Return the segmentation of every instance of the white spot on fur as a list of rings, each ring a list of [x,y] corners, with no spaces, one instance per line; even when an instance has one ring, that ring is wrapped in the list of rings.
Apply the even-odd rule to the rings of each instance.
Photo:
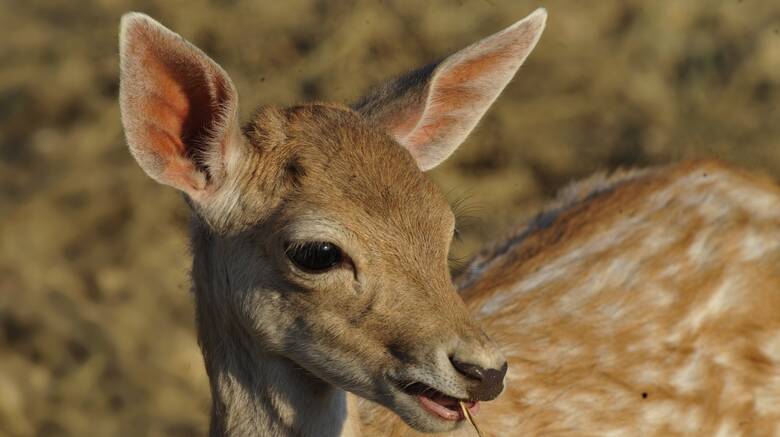
[[[714,290],[707,301],[694,310],[684,321],[682,325],[692,330],[698,330],[705,321],[713,317],[718,316],[728,309],[733,302],[735,296],[739,295],[739,286],[738,277],[727,271],[723,280],[719,286]]]
[[[760,346],[760,348],[764,355],[765,355],[776,364],[780,365],[780,329],[770,334],[767,338]]]
[[[507,295],[506,291],[502,293],[494,295],[492,299],[489,300],[484,303],[479,311],[480,315],[484,316],[488,316],[493,314],[499,310],[504,307],[505,304],[511,300]]]
[[[722,218],[724,214],[728,214],[733,207],[729,202],[724,202],[723,199],[716,195],[717,194],[708,190],[700,194],[692,196],[687,200],[693,202],[697,213],[705,220],[705,223],[712,223]]]
[[[776,414],[777,406],[780,405],[780,376],[776,374],[768,384],[758,387],[755,392],[755,406],[756,412],[760,415],[769,415]]]
[[[655,253],[665,251],[671,246],[677,242],[679,238],[679,233],[674,229],[669,229],[665,227],[651,227],[650,234],[642,241],[643,253]]]
[[[677,297],[675,293],[665,288],[658,286],[660,287],[653,287],[652,294],[655,300],[654,301],[655,304],[660,307],[665,307],[669,306],[673,304],[677,301]]]
[[[723,373],[722,378],[723,387],[720,394],[720,402],[724,405],[733,405],[748,404],[754,402],[754,394],[747,387],[741,377],[732,373]],[[734,363],[730,360],[726,359],[724,353],[715,357],[715,361],[719,363],[723,367],[729,368],[734,367]]]
[[[665,279],[674,278],[678,276],[682,273],[682,263],[677,262],[673,262],[666,266],[661,272],[659,276]]]
[[[716,432],[715,437],[738,437],[742,435],[742,433],[738,431],[734,421],[730,419],[725,419],[721,424],[718,429],[717,434]]]
[[[697,433],[702,424],[702,412],[698,407],[690,408],[686,408],[677,402],[670,400],[652,402],[643,409],[644,416],[644,420],[656,428],[664,426],[668,426],[676,431],[685,435],[691,435]]]
[[[769,245],[763,238],[759,237],[755,231],[749,229],[742,241],[741,250],[741,254],[744,261],[752,261],[760,258],[767,250]]]
[[[645,420],[655,426],[663,425],[674,421],[674,417],[679,410],[679,406],[676,402],[670,400],[650,402],[643,410]]]
[[[734,203],[739,205],[750,212],[751,217],[763,220],[777,219],[780,215],[780,200],[774,192],[762,190],[743,183],[736,183],[730,180],[730,184],[725,184],[724,191],[732,198]]]
[[[666,208],[675,196],[679,191],[679,180],[660,191],[654,193],[649,196],[647,204],[649,208],[653,211],[657,211]]]
[[[648,364],[640,367],[633,375],[634,379],[640,384],[650,386],[655,384],[662,380],[665,380],[666,378],[661,371],[660,366],[652,365]]]
[[[697,352],[690,358],[688,362],[673,375],[670,382],[682,393],[691,393],[703,387],[704,379],[705,364],[702,359],[699,352]]]
[[[712,236],[709,231],[702,230],[697,235],[694,240],[690,245],[686,253],[689,260],[697,267],[703,265],[709,258],[712,251],[710,247],[710,240]]]

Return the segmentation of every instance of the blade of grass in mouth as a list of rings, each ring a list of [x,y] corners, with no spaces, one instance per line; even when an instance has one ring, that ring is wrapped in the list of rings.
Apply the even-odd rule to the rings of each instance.
[[[465,417],[475,429],[478,436],[480,437],[484,437],[484,436],[478,427],[471,414],[463,401],[459,401],[459,404],[462,411]]]

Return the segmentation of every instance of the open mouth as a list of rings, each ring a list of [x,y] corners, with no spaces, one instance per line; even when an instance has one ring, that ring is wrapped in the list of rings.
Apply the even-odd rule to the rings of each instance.
[[[416,397],[423,408],[430,413],[439,417],[445,420],[456,421],[465,420],[460,404],[462,401],[471,415],[475,415],[479,410],[479,402],[467,399],[460,399],[449,396],[425,384],[418,382],[405,384],[401,386],[402,391],[408,395]]]

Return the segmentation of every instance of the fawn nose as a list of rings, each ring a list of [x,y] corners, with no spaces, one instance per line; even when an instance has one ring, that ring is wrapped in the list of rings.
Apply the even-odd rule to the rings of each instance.
[[[496,398],[502,392],[504,378],[508,369],[508,365],[506,361],[499,369],[493,368],[485,368],[476,364],[461,361],[454,357],[450,357],[450,361],[455,369],[460,373],[473,382],[473,385],[467,390],[472,400],[488,401]]]

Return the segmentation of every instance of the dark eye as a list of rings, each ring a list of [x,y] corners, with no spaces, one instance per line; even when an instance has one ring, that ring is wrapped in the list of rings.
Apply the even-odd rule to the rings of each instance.
[[[309,242],[297,243],[288,244],[286,250],[287,257],[297,266],[303,270],[315,273],[321,273],[331,269],[337,266],[343,262],[344,256],[340,248],[334,244],[329,242]]]

